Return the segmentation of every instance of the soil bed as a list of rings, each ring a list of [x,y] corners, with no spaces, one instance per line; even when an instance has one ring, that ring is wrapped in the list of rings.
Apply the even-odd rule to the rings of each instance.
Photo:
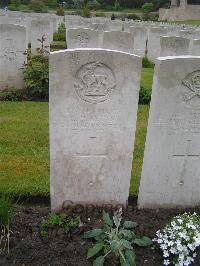
[[[10,240],[10,255],[2,254],[0,256],[0,265],[38,265],[56,265],[81,266],[92,265],[92,261],[86,259],[87,249],[93,244],[93,241],[84,239],[81,237],[84,231],[99,227],[101,226],[102,210],[101,208],[93,208],[91,207],[83,210],[82,208],[76,207],[70,210],[68,209],[69,214],[76,213],[80,214],[83,225],[69,234],[67,234],[60,228],[48,229],[48,236],[41,236],[41,229],[40,224],[44,217],[48,215],[50,208],[48,207],[34,206],[16,206],[15,212],[11,222],[11,228],[12,232]],[[200,208],[183,210],[176,210],[178,209],[168,210],[159,209],[155,210],[138,210],[136,204],[132,203],[123,213],[124,220],[131,220],[138,223],[136,230],[137,235],[145,235],[154,238],[157,230],[162,228],[171,218],[180,213],[187,211],[194,212],[200,214]],[[161,253],[154,247],[147,247],[143,248],[135,247],[136,255],[136,260],[137,266],[161,266],[163,261]],[[120,264],[112,257],[109,257],[106,261],[106,266],[116,266]],[[195,266],[200,266],[200,253],[199,251],[196,259]]]

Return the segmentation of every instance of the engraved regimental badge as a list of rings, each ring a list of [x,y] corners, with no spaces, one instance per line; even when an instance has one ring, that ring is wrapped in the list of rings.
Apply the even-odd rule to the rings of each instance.
[[[200,70],[190,73],[185,79],[184,79],[182,83],[189,89],[189,91],[183,95],[183,101],[188,105],[191,107],[198,108],[200,108]]]
[[[79,97],[83,100],[87,102],[94,103],[99,103],[104,101],[107,100],[112,92],[116,85],[116,82],[115,77],[113,72],[109,67],[102,63],[98,62],[93,62],[87,64],[83,66],[77,71],[76,75],[77,81],[74,86],[77,93]]]

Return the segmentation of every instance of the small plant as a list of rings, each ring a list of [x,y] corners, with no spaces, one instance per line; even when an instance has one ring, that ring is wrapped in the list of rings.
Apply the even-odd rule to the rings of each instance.
[[[78,227],[80,223],[80,216],[76,215],[73,217],[67,217],[66,215],[62,214],[49,213],[46,219],[43,220],[41,224],[42,229],[41,234],[43,236],[47,234],[47,232],[46,232],[48,228],[52,228],[59,227],[63,228],[66,233],[68,233],[72,230]]]
[[[91,15],[90,10],[88,4],[88,0],[84,0],[83,4],[82,15],[84,17],[89,18]]]
[[[134,14],[127,14],[126,17],[128,19],[136,20],[140,20],[140,16],[137,16],[139,15],[132,13]]]
[[[95,256],[101,252],[102,255],[99,256],[94,260],[93,265],[99,266],[104,265],[105,260],[106,256],[112,253],[119,258],[120,264],[124,266],[127,265],[132,266],[136,265],[135,262],[135,253],[132,245],[137,244],[135,245],[142,246],[148,246],[152,244],[151,239],[145,236],[141,237],[142,238],[137,238],[133,230],[137,225],[135,222],[129,221],[125,221],[122,225],[122,209],[121,209],[115,213],[112,220],[107,212],[103,212],[103,227],[100,229],[94,229],[90,231],[84,233],[84,238],[93,238],[96,240],[96,244],[88,250],[87,257],[88,259]]]
[[[9,224],[11,215],[12,213],[12,205],[11,198],[10,196],[2,195],[0,198],[0,227],[7,226]]]
[[[10,233],[11,233],[9,225],[10,225],[10,220],[12,213],[12,206],[11,197],[9,196],[2,195],[0,198],[0,255],[7,247],[7,251],[9,255],[9,251]]]
[[[28,49],[27,54],[27,63],[23,65],[23,70],[24,78],[26,82],[27,86],[27,92],[29,96],[33,98],[48,99],[49,93],[49,61],[48,56],[49,52],[46,50],[47,46],[45,46],[45,36],[43,35],[41,39],[37,39],[41,44],[41,48],[37,49],[38,55],[32,57],[30,52]]]
[[[154,68],[154,63],[153,63],[145,56],[142,60],[142,67],[145,68]]]
[[[194,262],[196,255],[195,251],[200,245],[200,216],[195,213],[193,214],[188,213],[189,214],[185,213],[174,217],[170,223],[166,225],[164,229],[156,232],[156,237],[153,241],[158,244],[163,253],[164,261],[164,265],[171,265],[182,266],[191,265],[192,262]]]
[[[25,91],[20,89],[12,88],[8,88],[10,89],[7,89],[0,91],[0,100],[3,101],[20,101],[25,98]]]
[[[149,104],[151,100],[151,90],[142,86],[141,86],[139,94],[139,104]]]
[[[142,9],[144,13],[148,13],[152,11],[153,11],[154,7],[154,5],[151,1],[150,3],[145,3],[142,7]]]

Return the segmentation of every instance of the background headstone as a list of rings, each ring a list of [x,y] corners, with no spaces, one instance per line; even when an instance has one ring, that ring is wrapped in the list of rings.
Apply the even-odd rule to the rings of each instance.
[[[80,48],[96,48],[100,47],[100,36],[99,31],[83,28],[79,28],[77,29],[69,29],[67,35],[67,46],[69,49]]]
[[[143,57],[145,56],[146,47],[147,37],[147,31],[145,27],[143,27],[131,26],[130,28],[129,26],[129,31],[133,34],[134,38],[134,54],[136,54]]]
[[[164,36],[160,38],[160,45],[161,49],[160,52],[160,56],[164,57],[165,56],[173,56],[188,55],[189,53],[190,45],[190,41],[189,39],[175,36]]]
[[[103,48],[107,49],[116,50],[128,53],[132,53],[133,55],[134,47],[134,38],[133,34],[127,32],[113,31],[105,31],[103,35]]]
[[[155,62],[156,58],[160,56],[160,37],[168,35],[167,34],[167,29],[159,27],[152,27],[149,32],[148,43],[148,57],[151,61]]]
[[[33,55],[37,54],[37,49],[42,47],[40,46],[42,46],[40,41],[38,40],[41,40],[43,35],[45,38],[45,43],[44,41],[45,50],[50,51],[50,43],[52,40],[53,30],[52,25],[48,19],[42,19],[44,20],[39,19],[35,20],[35,19],[31,21],[31,52]]]
[[[22,26],[18,25],[6,24],[0,24],[0,37],[1,35],[0,42],[0,90],[9,88],[13,87],[19,89],[23,89],[25,84],[24,83],[22,69],[21,69],[23,65],[26,61],[26,57],[25,53],[27,48],[28,48],[26,34],[26,28]]]
[[[192,45],[192,50],[191,54],[195,56],[200,56],[200,39],[194,39]]]

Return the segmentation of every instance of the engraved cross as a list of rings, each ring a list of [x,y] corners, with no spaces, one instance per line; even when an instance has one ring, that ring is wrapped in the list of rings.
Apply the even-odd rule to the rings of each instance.
[[[183,159],[183,165],[180,178],[179,184],[182,185],[184,184],[185,175],[188,161],[188,159],[200,159],[200,153],[198,154],[194,154],[191,152],[190,151],[191,140],[187,140],[186,149],[184,155],[183,153],[179,154],[174,154],[173,157],[175,159]]]

